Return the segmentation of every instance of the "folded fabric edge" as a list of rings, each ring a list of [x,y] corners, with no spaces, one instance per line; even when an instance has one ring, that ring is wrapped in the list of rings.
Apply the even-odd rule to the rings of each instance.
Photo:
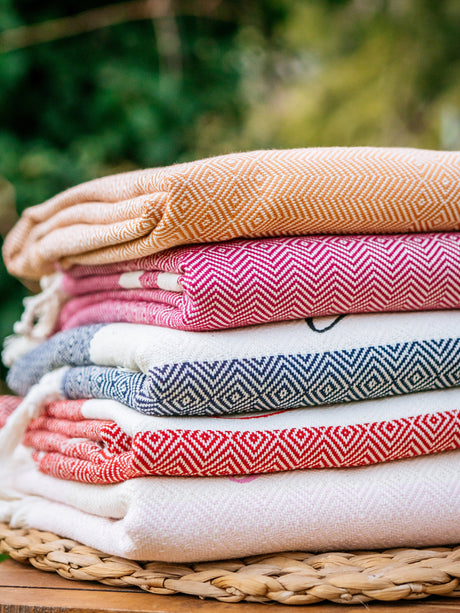
[[[439,545],[458,542],[460,532],[456,520],[456,503],[460,495],[456,476],[460,459],[458,450],[433,457],[416,458],[368,467],[322,471],[291,471],[282,475],[266,475],[247,478],[216,478],[194,479],[147,477],[115,485],[98,486],[64,481],[41,474],[33,467],[20,473],[19,484],[24,493],[43,497],[39,517],[32,508],[24,509],[39,529],[53,529],[66,536],[116,555],[138,559],[167,559],[172,562],[207,560],[260,554],[285,548],[324,551],[337,548],[354,549]]]
[[[116,402],[107,400],[65,401],[47,404],[43,416],[33,419],[22,443],[35,450],[34,458],[42,471],[62,478],[93,483],[113,483],[148,475],[189,476],[215,476],[278,472],[287,470],[359,466],[436,453],[459,447],[460,440],[458,388],[421,393],[414,398],[404,396],[312,409],[284,410],[268,414],[243,416],[237,419],[215,418],[172,418],[144,416]],[[3,414],[12,414],[10,404],[14,397],[2,396]]]
[[[19,445],[31,420],[39,415],[47,402],[63,398],[61,388],[62,381],[68,367],[64,366],[57,370],[46,374],[38,384],[34,385],[21,403],[8,419],[5,425],[0,431],[0,484],[4,475],[8,474],[11,468],[11,459],[14,453],[15,448]]]

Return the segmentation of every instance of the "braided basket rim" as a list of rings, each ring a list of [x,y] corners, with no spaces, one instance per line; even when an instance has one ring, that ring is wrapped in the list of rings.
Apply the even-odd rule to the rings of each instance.
[[[14,560],[32,565],[39,570],[57,573],[68,580],[95,581],[111,586],[137,588],[156,594],[182,594],[214,599],[225,602],[273,602],[290,605],[306,605],[327,601],[343,604],[361,604],[371,601],[389,601],[421,599],[431,596],[444,597],[460,597],[460,546],[423,548],[402,548],[379,551],[329,552],[325,553],[285,552],[222,561],[187,564],[177,564],[152,561],[138,562],[109,555],[70,539],[36,529],[14,528],[0,522],[0,553],[6,553]]]

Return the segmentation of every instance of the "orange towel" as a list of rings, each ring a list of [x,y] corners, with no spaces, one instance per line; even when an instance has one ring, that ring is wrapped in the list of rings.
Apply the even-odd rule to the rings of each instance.
[[[363,147],[359,148],[321,148],[262,151],[232,154],[163,168],[138,171],[98,179],[72,188],[40,205],[27,209],[7,238],[4,247],[4,258],[10,273],[23,277],[36,278],[53,271],[57,261],[65,268],[77,263],[96,264],[134,259],[181,244],[220,241],[238,237],[248,237],[313,234],[386,233],[460,230],[460,152],[442,152],[408,149]]]

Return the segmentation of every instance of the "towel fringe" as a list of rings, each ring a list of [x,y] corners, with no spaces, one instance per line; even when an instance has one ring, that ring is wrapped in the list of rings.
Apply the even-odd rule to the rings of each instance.
[[[69,368],[67,365],[43,376],[39,383],[33,386],[22,402],[8,418],[6,424],[0,431],[0,484],[9,470],[9,463],[15,449],[19,445],[26,430],[31,420],[39,416],[43,410],[46,403],[55,400],[64,399],[61,390],[61,385],[64,374]]]
[[[63,305],[68,301],[69,297],[61,288],[63,275],[60,271],[56,273],[42,277],[40,281],[42,292],[36,295],[25,298],[23,302],[24,306],[24,311],[19,321],[14,324],[14,330],[15,334],[27,337],[37,341],[44,341],[53,333],[61,310]]]
[[[35,340],[25,336],[19,335],[10,335],[4,339],[3,352],[2,350],[1,357],[4,365],[9,368],[21,357],[34,349],[40,344],[40,340]]]

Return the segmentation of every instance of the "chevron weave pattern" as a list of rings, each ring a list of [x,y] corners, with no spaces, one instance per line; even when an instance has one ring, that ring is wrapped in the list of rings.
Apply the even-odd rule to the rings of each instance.
[[[15,362],[8,374],[8,384],[16,393],[23,395],[48,372],[63,366],[72,366],[61,374],[60,393],[68,399],[103,398],[115,400],[148,415],[223,415],[338,403],[460,386],[460,340],[458,333],[460,311],[427,312],[338,316],[331,321],[319,318],[254,326],[249,331],[245,328],[200,333],[131,324],[98,324],[60,332]]]
[[[322,354],[281,355],[245,360],[224,360],[214,363],[198,362],[167,365],[144,374],[131,372],[120,369],[91,366],[72,368],[65,372],[61,390],[67,399],[102,398],[115,400],[149,415],[226,415],[249,412],[261,412],[301,406],[314,406],[383,397],[460,385],[460,338],[455,340],[415,342],[386,346],[368,347]]]
[[[458,523],[460,450],[347,469],[299,470],[264,475],[186,478],[145,477],[107,485],[92,485],[54,478],[40,473],[32,461],[12,469],[11,482],[19,490],[34,497],[0,505],[0,520],[14,520],[18,526],[31,525],[43,530],[54,530],[65,538],[79,538],[81,542],[113,555],[140,560],[161,560],[174,562],[203,561],[282,551],[349,551],[396,547],[435,546],[460,542],[460,527]]]
[[[39,206],[27,209],[5,242],[4,257],[10,273],[34,279],[54,271],[54,264],[59,261],[65,266],[77,263],[93,264],[134,259],[181,244],[220,241],[241,237],[319,234],[335,234],[444,231],[460,229],[460,153],[390,148],[321,148],[250,152],[226,155],[191,163],[106,177],[72,188]]]
[[[21,402],[22,398],[14,396],[1,395],[0,398],[0,429],[5,425],[7,418],[11,415]]]
[[[98,267],[76,267],[64,275],[61,288],[69,295],[76,296],[65,305],[61,313],[58,328],[65,329],[93,323],[123,321],[159,325],[188,330],[208,330],[343,313],[447,309],[460,307],[460,233],[433,233],[408,235],[331,237],[302,237],[231,242],[175,249],[140,260]],[[166,273],[173,290],[166,290],[162,273]]]
[[[70,440],[64,436],[40,431],[27,433],[23,444],[38,450],[34,456],[41,471],[54,477],[96,484],[116,483],[127,479],[151,475],[186,476],[215,476],[266,473],[298,469],[360,466],[460,448],[460,412],[447,412],[391,421],[326,428],[317,428],[271,432],[238,433],[216,432],[178,432],[166,430],[158,433],[143,434],[131,442],[131,448],[109,459],[99,445],[90,441]],[[101,444],[120,437],[123,433],[111,424],[103,424]]]
[[[41,471],[55,477],[97,484],[114,483],[146,475],[202,476],[242,475],[308,468],[345,467],[365,465],[460,448],[460,409],[424,412],[423,405],[442,406],[447,396],[432,392],[412,401],[419,407],[419,412],[412,415],[401,412],[398,417],[369,422],[368,402],[362,405],[353,420],[353,407],[345,405],[321,410],[332,413],[323,417],[324,426],[307,425],[312,419],[311,412],[304,410],[242,417],[234,420],[208,419],[205,428],[202,419],[196,426],[193,420],[178,420],[176,428],[158,427],[158,420],[152,419],[152,428],[129,436],[114,420],[84,419],[84,401],[62,401],[48,405],[44,414],[30,423],[22,444],[35,449],[34,458]],[[397,403],[408,413],[409,403],[393,398],[380,401],[382,417]],[[11,397],[0,396],[0,425],[10,409]],[[450,391],[449,405],[460,402],[460,392]],[[250,430],[247,422],[256,422]],[[337,424],[337,417],[346,425]],[[282,421],[284,417],[285,427],[279,427]],[[316,419],[321,420],[316,410]]]

